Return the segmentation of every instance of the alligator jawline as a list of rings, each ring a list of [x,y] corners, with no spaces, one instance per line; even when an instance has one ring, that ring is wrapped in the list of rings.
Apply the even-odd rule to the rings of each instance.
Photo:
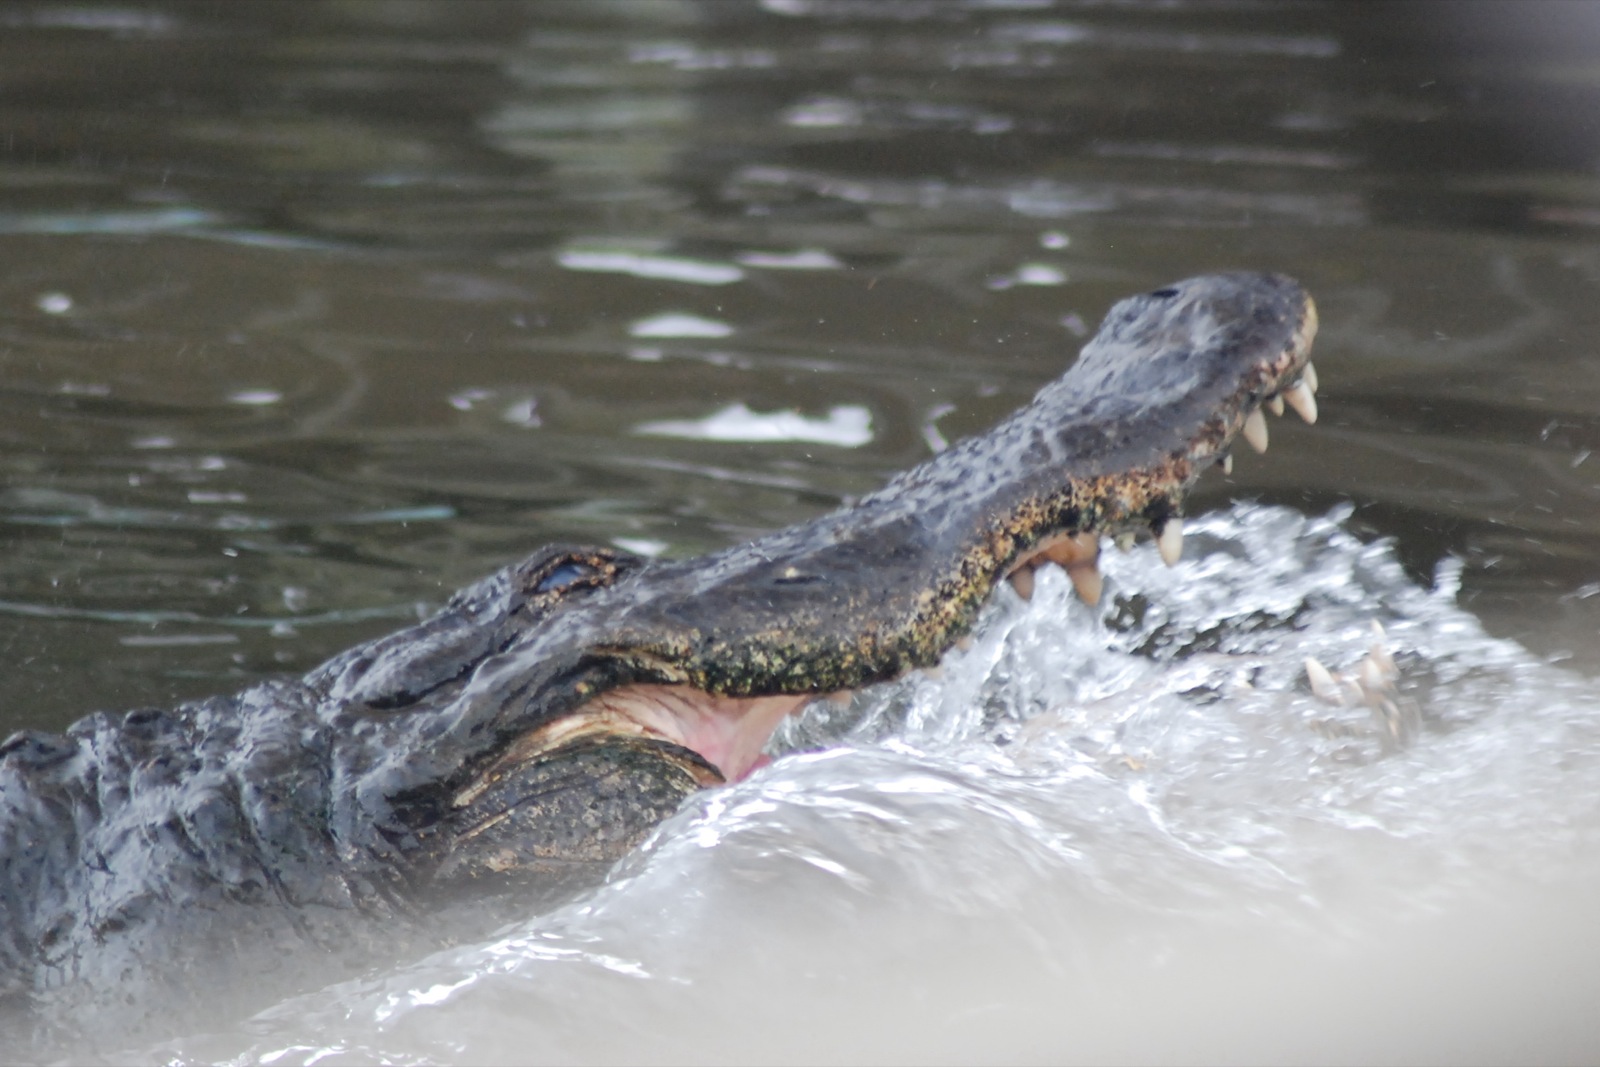
[[[1102,585],[1098,564],[1102,534],[1115,537],[1125,547],[1137,529],[1149,528],[1166,563],[1176,563],[1182,545],[1181,496],[1203,468],[1219,462],[1229,467],[1225,448],[1236,433],[1259,452],[1267,447],[1262,405],[1282,415],[1286,401],[1308,422],[1315,421],[1315,376],[1307,359],[1317,325],[1314,304],[1302,295],[1302,303],[1286,321],[1281,347],[1264,346],[1249,383],[1176,448],[1152,457],[1153,462],[1065,485],[1037,486],[1016,513],[991,524],[992,536],[969,546],[965,557],[951,559],[940,583],[968,605],[964,611],[930,611],[946,618],[927,627],[919,650],[864,667],[872,656],[856,658],[856,676],[818,674],[808,692],[789,689],[785,669],[773,669],[774,649],[735,657],[764,662],[769,680],[727,695],[711,691],[720,679],[685,660],[680,651],[645,639],[589,650],[596,658],[629,665],[632,680],[596,684],[576,707],[519,735],[453,797],[453,808],[468,806],[505,775],[536,760],[556,758],[561,749],[610,737],[657,741],[698,756],[707,766],[694,775],[702,785],[742,779],[763,762],[761,751],[781,720],[832,688],[837,696],[912,668],[931,666],[969,628],[975,608],[1003,577],[1024,600],[1031,595],[1034,569],[1051,562],[1064,568],[1081,600],[1097,605]],[[1054,492],[1098,502],[1093,508],[1071,511],[1077,520],[1066,528],[1036,521],[1041,501]],[[792,665],[826,657],[797,638],[793,648],[774,658]],[[1116,449],[1110,438],[1089,438],[1089,451]],[[791,565],[775,578],[775,584],[791,583],[800,570]],[[1091,392],[1077,418],[1089,418],[1088,405],[1108,397]],[[780,600],[767,601],[781,615]]]
[[[516,739],[484,772],[451,799],[454,809],[470,805],[511,769],[537,759],[555,758],[562,748],[609,737],[637,737],[665,742],[698,755],[715,775],[701,768],[696,776],[704,787],[740,781],[767,761],[762,752],[781,722],[819,698],[847,702],[855,693],[846,689],[829,694],[783,694],[749,697],[722,696],[685,684],[633,683],[603,692],[570,712]],[[1099,534],[1065,531],[1045,538],[1007,567],[1005,577],[1024,600],[1031,596],[1034,569],[1050,563],[1063,567],[1081,600],[1091,606],[1097,605],[1103,582],[1098,568]]]

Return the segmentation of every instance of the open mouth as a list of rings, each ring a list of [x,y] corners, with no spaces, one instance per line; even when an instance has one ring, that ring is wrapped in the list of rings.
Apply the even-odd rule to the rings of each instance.
[[[472,835],[515,815],[527,776],[611,746],[619,754],[653,753],[687,790],[742,780],[769,761],[763,753],[778,725],[816,699],[848,700],[859,687],[937,665],[948,648],[963,643],[983,602],[1002,580],[1027,599],[1038,567],[1062,566],[1081,600],[1095,606],[1102,594],[1101,545],[1108,538],[1124,549],[1146,531],[1169,566],[1181,557],[1183,494],[1208,466],[1232,469],[1227,449],[1237,436],[1262,453],[1269,443],[1265,411],[1316,421],[1317,376],[1308,358],[1317,323],[1314,306],[1294,282],[1273,276],[1225,275],[1193,280],[1120,303],[1072,369],[1023,410],[967,449],[946,452],[846,511],[703,560],[657,565],[655,587],[616,586],[592,608],[609,636],[588,648],[589,662],[607,665],[571,690],[579,697],[565,711],[509,735],[502,748],[450,797],[450,806],[473,824]]]

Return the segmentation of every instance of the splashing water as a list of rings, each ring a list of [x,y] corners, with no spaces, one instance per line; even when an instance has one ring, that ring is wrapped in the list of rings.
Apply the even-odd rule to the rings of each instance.
[[[773,739],[779,760],[740,784],[702,793],[588,895],[483,942],[276,1007],[237,1030],[169,1045],[157,1058],[241,1063],[677,1060],[1257,1059],[1591,1057],[1600,1041],[1582,1024],[1598,987],[1591,886],[1600,827],[1600,734],[1592,720],[1596,686],[1489,635],[1454,602],[1459,567],[1442,564],[1431,591],[1412,584],[1385,543],[1365,544],[1342,528],[1346,513],[1311,519],[1281,508],[1244,505],[1191,523],[1184,561],[1167,570],[1149,546],[1105,560],[1107,592],[1098,610],[1077,603],[1062,572],[1043,567],[1031,603],[1003,589],[965,650],[948,654],[942,670],[871,689],[844,709],[818,702]],[[1371,645],[1377,620],[1402,671],[1398,697],[1418,724],[1401,744],[1366,709],[1333,708],[1312,696],[1301,665],[1308,655],[1347,670]]]

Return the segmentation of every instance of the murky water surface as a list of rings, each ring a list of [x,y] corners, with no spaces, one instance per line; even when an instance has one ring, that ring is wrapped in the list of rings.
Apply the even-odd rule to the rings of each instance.
[[[490,3],[11,4],[0,12],[0,656],[0,728],[59,727],[96,708],[166,705],[295,671],[434,608],[457,586],[554,539],[688,555],[821,513],[1015,408],[1062,369],[1115,297],[1206,270],[1247,266],[1295,274],[1320,301],[1321,421],[1272,423],[1272,449],[1204,482],[1191,509],[1212,516],[1171,573],[1147,549],[1110,560],[1105,610],[1088,612],[1048,581],[1028,608],[1001,597],[978,644],[945,670],[791,724],[772,768],[690,806],[594,895],[480,943],[170,1043],[145,1058],[290,1062],[809,1058],[948,1059],[1593,1059],[1600,685],[1600,10],[1584,5],[866,1]],[[1372,642],[1371,621],[1387,626],[1410,736],[1397,745],[1365,708],[1332,709],[1306,692],[1305,655],[1351,671]]]

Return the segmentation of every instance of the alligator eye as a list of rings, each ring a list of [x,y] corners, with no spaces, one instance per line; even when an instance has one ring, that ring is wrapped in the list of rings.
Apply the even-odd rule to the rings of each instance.
[[[1179,291],[1178,289],[1168,287],[1152,291],[1149,295],[1156,298],[1167,299],[1177,296]]]
[[[534,593],[546,593],[559,590],[580,580],[592,577],[599,573],[596,568],[576,561],[567,561],[556,567],[538,581]]]

